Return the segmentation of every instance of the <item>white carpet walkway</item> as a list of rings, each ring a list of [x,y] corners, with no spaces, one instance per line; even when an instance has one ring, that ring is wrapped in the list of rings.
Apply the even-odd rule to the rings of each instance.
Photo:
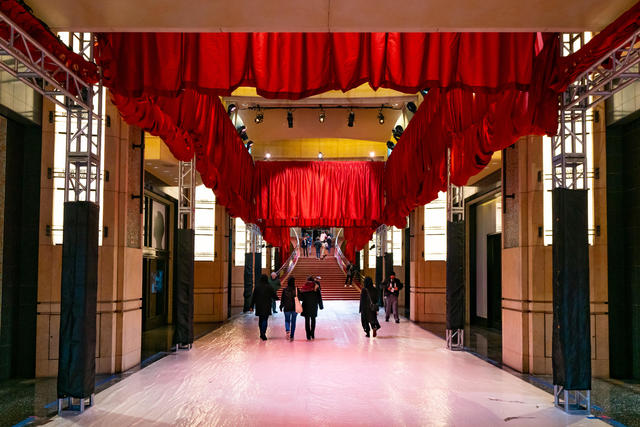
[[[524,426],[605,425],[599,421],[579,416],[568,416],[553,407],[551,395],[467,353],[446,351],[443,340],[404,319],[399,323],[385,323],[381,313],[382,327],[377,338],[365,338],[360,324],[357,301],[329,301],[317,319],[316,340],[309,343],[305,338],[303,318],[298,317],[296,340],[288,343],[284,336],[284,315],[280,313],[270,318],[267,342],[259,341],[257,319],[254,315],[241,315],[197,341],[191,351],[168,356],[96,395],[96,405],[81,415],[54,418],[53,425],[114,426],[170,425],[189,426],[295,425],[430,426]]]

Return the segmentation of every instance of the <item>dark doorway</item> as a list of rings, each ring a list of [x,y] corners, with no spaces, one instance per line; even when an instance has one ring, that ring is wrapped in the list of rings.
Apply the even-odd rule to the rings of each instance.
[[[170,254],[171,241],[170,236],[172,228],[170,218],[170,204],[147,194],[144,202],[145,212],[145,245],[143,261],[143,299],[142,303],[143,315],[143,332],[167,325],[169,312]]]
[[[501,329],[501,253],[502,247],[501,232],[495,234],[487,235],[487,323],[488,327],[496,329]]]
[[[0,123],[3,127],[6,122],[6,162],[2,166],[5,170],[4,224],[3,248],[0,335],[0,379],[12,377],[29,378],[35,375],[36,327],[37,305],[38,267],[41,159],[41,127],[19,123],[11,119],[1,118]]]

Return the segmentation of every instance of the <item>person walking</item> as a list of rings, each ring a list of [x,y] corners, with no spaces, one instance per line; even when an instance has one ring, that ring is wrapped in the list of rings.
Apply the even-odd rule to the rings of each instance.
[[[361,323],[366,337],[370,337],[370,330],[373,329],[373,336],[377,337],[377,330],[380,329],[380,325],[377,319],[378,307],[376,302],[378,297],[378,290],[373,285],[373,280],[369,277],[364,278],[364,286],[361,292],[359,311],[361,315]]]
[[[346,277],[344,287],[348,286],[352,287],[353,277],[355,273],[355,266],[349,262],[348,262],[346,267],[345,269]]]
[[[281,287],[281,282],[276,272],[272,272],[270,277],[268,280],[269,284],[274,290],[277,296],[277,293]],[[277,314],[276,303],[277,298],[272,301],[272,308],[273,314]]]
[[[311,340],[315,339],[315,330],[318,308],[322,310],[324,308],[322,300],[320,283],[318,277],[314,278],[310,275],[306,282],[299,292],[298,295],[302,305],[303,310],[301,314],[305,319],[305,327],[307,340]]]
[[[403,284],[395,277],[395,272],[392,271],[388,279],[383,282],[383,286],[385,299],[385,321],[389,322],[388,321],[392,312],[394,314],[395,322],[399,323],[398,303],[398,299],[399,291],[403,288]]]
[[[251,297],[250,308],[253,311],[255,307],[255,314],[259,319],[259,323],[260,337],[263,341],[267,341],[266,332],[268,324],[268,319],[271,314],[272,299],[277,299],[277,295],[273,288],[269,284],[267,275],[262,274],[257,285],[256,286]]]
[[[290,276],[287,282],[287,287],[283,289],[280,302],[280,310],[284,311],[286,336],[291,341],[293,341],[296,327],[296,322],[297,316],[295,300],[297,296],[297,289],[295,286],[295,278]]]
[[[323,243],[319,240],[321,239],[316,239],[315,243],[314,241],[314,245],[316,252],[316,258],[319,259],[320,259],[321,255],[321,250]]]
[[[303,256],[308,257],[308,246],[307,244],[308,242],[306,237],[305,237],[301,240],[300,245],[301,249],[302,247]]]

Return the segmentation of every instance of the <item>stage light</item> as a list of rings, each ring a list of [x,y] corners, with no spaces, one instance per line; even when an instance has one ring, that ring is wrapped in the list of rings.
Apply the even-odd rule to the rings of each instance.
[[[370,159],[371,158],[374,158],[375,156],[375,152],[371,151],[369,154]]]
[[[237,106],[234,104],[229,104],[228,108],[227,109],[229,115],[230,115],[237,110]]]
[[[288,128],[293,128],[293,117],[292,110],[288,110],[287,115]]]
[[[324,123],[325,119],[326,119],[326,115],[324,109],[321,108],[321,110],[319,114],[318,119],[320,123]]]
[[[411,102],[408,102],[406,105],[407,108],[410,112],[415,113],[417,111],[417,107],[415,103]]]
[[[397,125],[392,132],[393,136],[398,142],[401,137],[402,135],[404,130],[402,126],[401,125]]]
[[[395,144],[392,141],[388,140],[386,144],[388,149],[391,150],[392,150],[395,148]]]
[[[382,112],[382,107],[379,111],[378,116],[377,114],[378,121],[380,125],[384,124],[384,120],[385,120],[384,116]]]
[[[348,127],[353,127],[354,123],[355,115],[353,111],[351,110],[348,116]]]
[[[249,140],[246,145],[247,149],[249,149],[249,151],[254,143],[252,140]]]
[[[265,155],[265,159],[269,159],[271,158],[271,154],[267,152]]]
[[[249,138],[248,137],[246,129],[246,126],[243,125],[236,128],[236,129],[239,136],[243,141],[245,141]]]
[[[420,92],[424,98],[426,96],[429,90],[428,88],[421,90]]]
[[[321,152],[318,153],[318,158],[321,159],[323,159],[323,153]]]
[[[258,109],[258,111],[254,120],[255,123],[258,124],[262,123],[264,119],[264,115],[260,109]]]

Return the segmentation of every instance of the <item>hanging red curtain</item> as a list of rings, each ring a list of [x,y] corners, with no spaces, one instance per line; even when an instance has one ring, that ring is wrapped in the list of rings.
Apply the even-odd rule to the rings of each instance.
[[[383,189],[384,163],[368,161],[359,162],[315,161],[256,161],[255,166],[254,191],[255,203],[254,217],[260,226],[271,227],[301,226],[306,227],[332,226],[341,227],[370,227],[381,223],[384,202]]]
[[[362,250],[368,243],[371,239],[374,232],[375,232],[375,228],[359,227],[345,227],[344,230],[345,247],[344,254],[351,263],[355,265],[356,259],[356,252]]]
[[[537,43],[537,33],[105,33],[100,35],[99,62],[103,68],[104,82],[117,93],[130,96],[154,95],[171,96],[188,87],[202,93],[227,95],[240,86],[255,86],[259,95],[270,98],[297,99],[334,89],[345,91],[368,82],[372,88],[386,87],[410,93],[429,87],[460,87],[493,92],[507,88],[527,89],[536,77],[532,72]]]
[[[200,94],[191,90],[185,90],[176,97],[153,97],[129,98],[114,94],[111,99],[119,109],[124,120],[162,138],[177,159],[187,161],[195,154],[196,166],[204,184],[213,190],[216,195],[217,201],[226,207],[232,216],[242,218],[247,222],[252,222],[253,180],[253,160],[238,135],[218,97]]]
[[[280,248],[281,258],[283,264],[288,259],[291,254],[291,247],[292,241],[290,235],[290,227],[265,227],[260,230],[265,241],[275,247]]]

